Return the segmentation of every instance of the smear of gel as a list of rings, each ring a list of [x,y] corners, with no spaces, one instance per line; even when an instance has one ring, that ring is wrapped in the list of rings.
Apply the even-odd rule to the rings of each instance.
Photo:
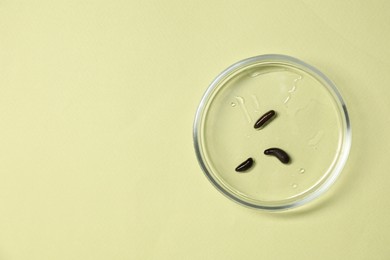
[[[287,104],[290,100],[293,94],[296,90],[297,89],[297,85],[298,81],[302,80],[303,78],[303,76],[302,75],[298,75],[299,77],[295,79],[294,79],[293,83],[294,82],[292,87],[289,91],[288,89],[288,95],[283,102],[286,106]]]
[[[316,100],[312,99],[310,99],[305,105],[298,108],[293,112],[294,116],[298,116],[298,114],[306,110],[309,110],[307,109],[311,106],[314,106],[317,102]]]
[[[314,146],[318,144],[321,140],[324,135],[324,132],[321,130],[319,130],[310,140],[309,138],[308,145],[310,146]]]
[[[239,103],[242,110],[249,124],[250,122],[251,124],[252,120],[249,113],[247,108],[245,104],[245,100],[244,98],[240,96],[237,96],[235,97],[238,103]]]
[[[259,112],[260,106],[259,107],[259,102],[257,96],[253,94],[252,97],[253,102],[255,105],[255,111],[258,112]]]

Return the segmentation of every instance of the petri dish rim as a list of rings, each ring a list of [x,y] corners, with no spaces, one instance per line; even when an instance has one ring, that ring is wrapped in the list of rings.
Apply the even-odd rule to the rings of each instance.
[[[333,82],[324,74],[319,70],[311,65],[304,62],[296,58],[290,56],[279,54],[266,54],[245,59],[235,63],[224,70],[212,81],[202,97],[196,112],[193,127],[193,139],[196,156],[201,168],[209,181],[223,194],[234,201],[244,206],[261,210],[276,211],[291,209],[305,204],[315,199],[325,192],[336,180],[340,174],[347,160],[351,146],[351,126],[346,105],[341,95]],[[318,80],[332,95],[338,109],[342,122],[342,134],[340,148],[340,153],[335,162],[327,178],[322,178],[302,197],[288,202],[271,204],[267,203],[261,204],[244,200],[232,192],[222,184],[218,182],[208,168],[205,162],[202,150],[202,141],[201,130],[203,117],[209,104],[209,100],[212,99],[214,93],[223,81],[229,78],[229,76],[240,70],[256,65],[266,64],[290,66],[306,72]]]

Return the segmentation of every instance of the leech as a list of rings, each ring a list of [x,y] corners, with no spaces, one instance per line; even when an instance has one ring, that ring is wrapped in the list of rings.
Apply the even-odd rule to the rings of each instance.
[[[254,126],[255,129],[260,129],[264,127],[267,123],[275,117],[276,113],[274,110],[270,110],[259,118],[256,122]]]
[[[266,149],[264,152],[265,155],[269,155],[274,156],[280,160],[283,164],[288,164],[290,162],[290,158],[288,154],[283,150],[279,148],[268,148],[270,149]]]
[[[235,171],[238,172],[242,172],[246,171],[252,167],[254,160],[252,158],[248,158],[247,160],[242,163],[238,166],[236,167]]]

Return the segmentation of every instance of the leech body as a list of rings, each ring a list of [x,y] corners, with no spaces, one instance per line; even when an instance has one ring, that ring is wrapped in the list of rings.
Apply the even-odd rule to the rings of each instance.
[[[242,172],[246,171],[252,167],[254,160],[252,158],[248,158],[247,160],[242,163],[238,166],[236,167],[235,171],[238,172]]]
[[[254,126],[255,129],[260,129],[266,125],[269,121],[275,117],[276,113],[274,110],[270,110],[259,118],[256,122]]]
[[[288,164],[290,162],[290,158],[288,154],[286,152],[279,148],[268,148],[270,149],[266,149],[264,152],[265,155],[269,155],[274,156],[280,160],[283,164]]]

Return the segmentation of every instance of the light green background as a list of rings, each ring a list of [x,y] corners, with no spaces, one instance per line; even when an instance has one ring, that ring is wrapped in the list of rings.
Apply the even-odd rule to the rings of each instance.
[[[388,147],[390,127],[390,1],[132,1],[106,0],[20,1],[0,0],[0,260],[89,259],[390,259],[390,171]],[[353,142],[350,158],[341,177],[326,195],[300,210],[279,214],[271,214],[244,208],[227,199],[214,189],[200,170],[193,151],[192,126],[195,110],[204,91],[213,78],[230,64],[247,57],[268,53],[279,53],[295,56],[319,68],[335,82],[348,105],[353,126]]]

